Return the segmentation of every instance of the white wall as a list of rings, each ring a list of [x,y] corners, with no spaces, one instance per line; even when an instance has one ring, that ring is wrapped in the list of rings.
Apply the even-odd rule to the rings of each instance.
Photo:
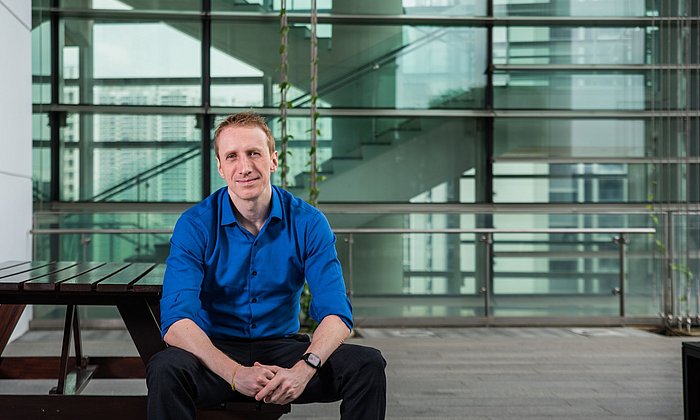
[[[32,215],[32,186],[31,182],[32,168],[31,97],[31,2],[24,0],[0,0],[0,63],[0,113],[0,260],[31,260],[31,239],[30,234]],[[13,337],[23,332],[28,328],[28,319],[30,311],[26,310]]]

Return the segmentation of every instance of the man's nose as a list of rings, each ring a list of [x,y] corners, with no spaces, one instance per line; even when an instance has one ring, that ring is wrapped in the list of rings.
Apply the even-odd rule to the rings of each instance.
[[[251,172],[251,167],[249,158],[245,156],[241,158],[240,157],[239,163],[238,172],[243,174],[247,174]]]

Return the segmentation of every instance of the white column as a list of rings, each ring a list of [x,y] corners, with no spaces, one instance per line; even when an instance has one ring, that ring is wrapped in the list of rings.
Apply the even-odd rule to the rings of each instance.
[[[31,81],[31,2],[24,0],[0,0],[0,63],[0,105],[0,260],[31,260],[31,240],[30,233],[32,217],[32,182]],[[30,311],[26,310],[13,337],[27,331]]]

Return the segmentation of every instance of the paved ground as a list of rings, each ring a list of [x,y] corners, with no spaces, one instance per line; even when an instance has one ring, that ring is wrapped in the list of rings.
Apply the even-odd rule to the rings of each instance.
[[[387,372],[389,384],[387,418],[392,419],[640,419],[681,419],[683,415],[682,401],[681,342],[688,339],[659,336],[634,329],[516,328],[452,328],[448,329],[361,329],[362,338],[354,338],[351,342],[380,348],[388,362]],[[84,336],[85,353],[91,355],[135,354],[135,349],[124,331],[88,331]],[[53,332],[30,332],[9,346],[4,355],[59,354],[59,333]],[[143,381],[103,381],[93,380],[86,393],[146,393]],[[307,406],[293,406],[291,414],[283,419],[338,419],[337,404],[316,404]],[[16,381],[0,381],[0,392],[36,391],[49,388],[52,382],[34,381],[21,387]]]

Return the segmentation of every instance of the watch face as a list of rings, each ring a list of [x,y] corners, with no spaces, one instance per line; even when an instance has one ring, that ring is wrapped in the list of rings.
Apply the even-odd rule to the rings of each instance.
[[[321,363],[321,362],[320,358],[316,355],[312,353],[307,353],[304,358],[305,361],[310,365],[318,369],[320,367]]]

